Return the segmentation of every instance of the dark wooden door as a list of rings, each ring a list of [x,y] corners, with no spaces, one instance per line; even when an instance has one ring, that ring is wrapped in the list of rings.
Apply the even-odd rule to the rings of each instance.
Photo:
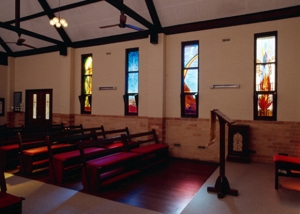
[[[52,89],[43,89],[39,90],[26,90],[26,102],[25,106],[26,110],[26,117],[25,115],[26,126],[33,127],[44,127],[52,124]]]

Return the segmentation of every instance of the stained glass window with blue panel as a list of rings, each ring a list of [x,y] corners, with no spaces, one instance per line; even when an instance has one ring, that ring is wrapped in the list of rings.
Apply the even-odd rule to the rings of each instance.
[[[139,51],[136,47],[132,49],[127,49],[126,52],[126,86],[124,98],[125,108],[125,115],[138,115],[138,105],[139,75]]]
[[[193,42],[186,42],[182,43],[182,74],[181,107],[181,117],[198,117],[198,103],[199,81],[199,44],[198,40]]]

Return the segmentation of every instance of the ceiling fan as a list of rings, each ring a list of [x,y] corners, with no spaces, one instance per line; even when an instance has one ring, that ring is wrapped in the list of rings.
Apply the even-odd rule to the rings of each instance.
[[[18,40],[15,42],[3,42],[6,44],[15,44],[19,46],[24,46],[35,49],[36,48],[32,46],[24,43],[25,41],[26,40],[19,37],[22,35],[18,34],[19,36]]]
[[[127,24],[126,23],[127,17],[122,9],[121,11],[120,9],[121,15],[120,13],[120,17],[119,21],[120,20],[118,24],[109,25],[105,26],[101,26],[100,28],[106,28],[118,26],[121,28],[127,28],[125,27],[129,28],[139,31],[144,31],[144,29],[138,27],[133,25]],[[119,2],[122,6],[123,8],[124,3],[123,5],[123,0],[119,0]]]
[[[21,33],[19,33],[20,27],[20,0],[16,0],[15,3],[15,27],[17,28],[18,36],[19,37],[17,41],[15,42],[0,42],[1,45],[1,43],[10,44],[15,44],[19,46],[24,46],[35,49],[36,48],[32,46],[24,43],[25,41],[26,40],[21,38]]]

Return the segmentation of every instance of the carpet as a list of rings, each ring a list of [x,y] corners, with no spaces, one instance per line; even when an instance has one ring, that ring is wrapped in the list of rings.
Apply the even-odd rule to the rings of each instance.
[[[201,213],[208,214],[263,214],[267,213],[278,214],[286,213],[293,214],[300,214],[300,178],[293,178],[279,177],[279,189],[275,191],[274,184],[274,164],[257,163],[243,164],[231,162],[226,162],[225,173],[231,188],[238,190],[239,196],[226,195],[223,199],[219,199],[216,193],[207,192],[207,187],[214,186],[216,180],[219,175],[219,169],[216,170],[204,184],[182,211],[181,214],[197,214]],[[8,193],[26,198],[23,202],[23,213],[28,214],[34,213],[44,214],[48,213],[79,214],[85,213],[90,214],[98,213],[113,214],[159,214],[157,212],[120,203],[87,194],[73,190],[60,187],[42,182],[21,177],[9,173],[5,173],[7,184]]]
[[[223,199],[219,199],[216,193],[211,192],[207,192],[207,187],[215,186],[215,182],[219,175],[219,170],[216,170],[196,194],[187,206],[183,210],[180,214],[194,214],[198,213],[213,214],[221,213],[224,214],[263,214],[267,213],[278,214],[286,213],[293,214],[300,214],[300,178],[279,177],[279,188],[277,191],[274,187],[274,168],[274,164],[257,163],[243,164],[231,162],[226,162],[225,170],[225,174],[230,184],[230,188],[238,190],[239,195],[237,196],[226,195]]]
[[[120,213],[125,214],[159,214],[156,212],[116,202],[105,199],[69,189],[64,188],[34,180],[32,180],[7,173],[5,173],[7,188],[7,192],[16,196],[21,196],[25,198],[23,202],[23,214],[49,214],[47,213],[56,214],[97,214],[101,213],[106,214],[116,214]]]

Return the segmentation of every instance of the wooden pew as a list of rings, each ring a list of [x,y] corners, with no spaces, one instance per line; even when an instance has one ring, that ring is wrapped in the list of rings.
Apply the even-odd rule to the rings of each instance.
[[[94,131],[104,130],[102,125],[101,127],[89,128],[83,130],[84,134],[71,136],[68,136],[68,141],[76,145],[76,148],[73,150],[65,152],[61,152],[54,154],[52,150],[52,145],[55,140],[46,137],[46,141],[48,148],[49,157],[50,163],[49,174],[51,180],[61,183],[66,179],[70,177],[80,175],[81,173],[81,159],[79,150],[77,144],[78,141],[82,141],[85,142],[94,139]],[[91,156],[91,158],[99,153],[99,151],[106,149],[104,148],[90,148],[85,152]]]
[[[278,189],[279,183],[279,176],[293,177],[300,178],[300,158],[286,156],[284,155],[274,155],[273,160],[275,164],[275,189]]]
[[[21,214],[22,212],[22,202],[24,199],[23,197],[19,197],[9,194],[6,192],[7,190],[6,182],[4,174],[4,170],[3,159],[1,155],[0,157],[0,185],[1,189],[0,194],[0,213],[3,214]]]
[[[104,130],[104,128],[102,132],[95,132],[95,139],[111,138],[114,137],[121,136],[119,135],[124,134],[128,137],[127,142],[128,146],[131,148],[135,147],[138,145],[130,139],[130,133],[128,127],[126,127],[122,129],[108,130]],[[123,147],[123,142],[121,141],[115,141],[110,144],[106,144],[105,147],[105,148],[110,149],[110,148]]]
[[[85,151],[89,148],[98,147],[102,147],[106,144],[110,144],[116,141],[120,141],[125,142],[126,137],[123,133],[120,137],[116,137],[112,138],[96,140],[88,142],[78,142],[78,148],[79,146],[82,162],[82,182],[84,189],[90,191],[94,192],[98,192],[102,188],[122,180],[136,174],[140,172],[139,167],[140,159],[140,155],[136,153],[128,152],[126,150],[125,143],[123,147],[118,147],[110,149],[104,150],[101,153],[97,158],[89,160],[89,156]]]
[[[74,125],[65,127],[65,128],[67,135],[72,136],[72,135],[83,134],[83,128],[82,124],[78,125]]]
[[[19,153],[19,149],[18,140],[17,136],[16,136],[1,141],[0,150],[0,156],[3,157],[3,165],[5,169],[8,169],[15,168],[20,165]]]
[[[5,133],[7,128],[7,124],[3,124],[5,125],[0,125],[0,141],[4,140],[5,138]]]
[[[15,137],[17,137],[17,134],[20,133],[24,133],[25,127],[23,126],[19,126],[15,127],[7,127],[5,131],[5,139],[9,139]]]
[[[73,151],[65,152],[53,155],[49,146],[49,154],[51,166],[50,171],[50,178],[54,181],[61,183],[68,177],[76,175],[81,173],[81,160],[79,151]],[[104,126],[99,127],[87,128],[80,129],[80,133],[76,132],[76,135],[71,135],[72,139],[71,138],[70,142],[75,143],[80,140],[80,141],[84,141],[89,140],[90,137],[89,132],[92,135],[94,140],[99,139],[115,137],[125,133],[129,134],[128,128],[114,130],[104,131]],[[103,148],[100,149],[88,148],[86,153],[92,155],[97,155],[99,150],[117,148],[123,148],[123,142],[119,141],[112,141],[109,143],[103,144]],[[47,145],[51,145],[51,140],[49,140]],[[82,137],[85,133],[88,138]],[[80,173],[78,173],[78,168],[80,169]]]
[[[141,155],[142,157],[141,161],[142,161],[141,167],[144,169],[164,161],[168,159],[169,156],[168,151],[169,146],[167,144],[159,143],[156,133],[154,129],[150,130],[152,131],[147,132],[132,134],[128,136],[127,137],[125,143],[127,144],[129,138],[132,142],[135,142],[135,145],[139,147],[133,148],[128,146],[128,151]]]
[[[65,130],[65,127],[63,123],[58,123],[60,124],[52,124],[46,127],[46,131],[49,132],[61,131]]]
[[[46,168],[49,166],[49,161],[48,150],[47,145],[45,141],[45,137],[50,133],[44,133],[25,135],[21,135],[19,132],[18,136],[19,142],[18,140],[20,152],[20,171],[27,174],[31,174],[34,170]],[[59,152],[72,150],[76,145],[68,142],[68,137],[66,141],[56,141],[56,144],[53,145],[52,148],[55,152]],[[65,137],[65,132],[56,132],[50,134],[60,139]]]
[[[4,139],[0,141],[0,155],[4,157],[5,157],[4,163],[5,168],[16,168],[20,163],[19,150],[20,152],[18,134],[19,133],[23,135],[29,135],[29,133],[33,135],[41,133],[41,130],[45,130],[43,128],[39,129],[34,128],[30,127],[18,126],[20,127],[6,127]]]

